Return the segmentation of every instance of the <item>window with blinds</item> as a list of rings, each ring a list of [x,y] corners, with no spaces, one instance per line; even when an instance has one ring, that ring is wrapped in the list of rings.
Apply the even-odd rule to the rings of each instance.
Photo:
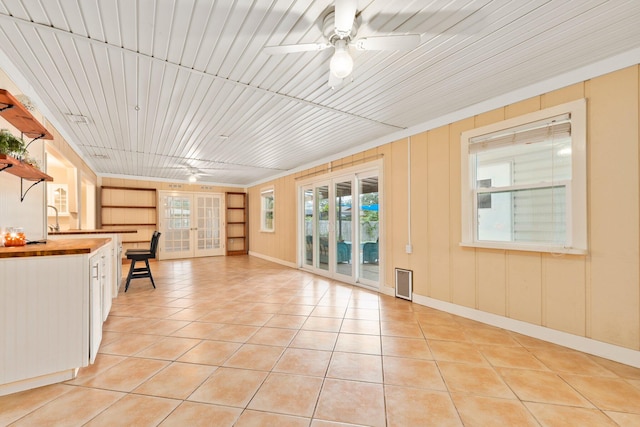
[[[274,207],[275,201],[274,196],[274,192],[273,188],[272,188],[261,191],[261,231],[274,232]]]
[[[531,250],[566,251],[586,251],[586,182],[585,135],[586,109],[583,101],[552,108],[490,126],[476,129],[463,134],[463,219],[463,244]]]

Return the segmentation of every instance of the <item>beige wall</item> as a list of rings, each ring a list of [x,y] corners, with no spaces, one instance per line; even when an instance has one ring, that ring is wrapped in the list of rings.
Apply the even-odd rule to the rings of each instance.
[[[384,159],[384,230],[385,266],[384,285],[392,286],[394,267],[413,269],[414,273],[414,293],[421,295],[636,350],[640,350],[640,233],[639,142],[640,66],[634,66],[456,122],[411,137],[411,193],[413,254],[406,254],[407,234],[407,139],[398,141],[332,163],[350,165],[368,158],[380,156]],[[589,255],[581,256],[459,247],[461,231],[460,204],[460,132],[581,98],[588,99],[588,213]],[[250,251],[291,263],[296,263],[296,178],[328,172],[328,164],[276,180],[249,189]],[[259,232],[260,189],[273,184],[276,192],[276,233]]]

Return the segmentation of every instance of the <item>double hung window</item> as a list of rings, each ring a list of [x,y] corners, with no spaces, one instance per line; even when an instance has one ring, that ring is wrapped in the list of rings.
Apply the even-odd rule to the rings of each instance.
[[[584,100],[580,100],[462,133],[462,245],[539,251],[581,253],[586,252],[586,106]]]
[[[261,231],[274,232],[274,206],[275,202],[274,195],[274,190],[275,189],[272,188],[261,191]]]

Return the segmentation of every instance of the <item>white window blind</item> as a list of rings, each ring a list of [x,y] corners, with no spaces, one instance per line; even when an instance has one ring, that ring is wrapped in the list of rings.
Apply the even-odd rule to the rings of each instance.
[[[488,127],[490,131],[481,128],[463,134],[463,164],[466,168],[463,192],[463,212],[467,212],[467,225],[463,225],[463,243],[491,247],[510,247],[525,249],[533,246],[550,250],[580,247],[580,251],[586,248],[586,197],[585,120],[586,114],[575,116],[568,105],[568,111],[540,118],[546,111],[506,121],[502,127],[498,124]]]

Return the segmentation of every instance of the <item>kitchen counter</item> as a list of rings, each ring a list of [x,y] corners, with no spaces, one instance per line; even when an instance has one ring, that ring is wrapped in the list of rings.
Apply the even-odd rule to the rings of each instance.
[[[0,258],[30,257],[39,256],[66,255],[83,254],[92,253],[110,241],[108,238],[92,238],[90,239],[78,239],[48,240],[42,244],[31,244],[23,246],[13,247],[0,247]]]
[[[114,246],[115,239],[102,234],[102,237],[50,240],[43,244],[35,244],[18,247],[0,247],[0,342],[4,349],[0,353],[0,396],[75,378],[79,368],[87,366],[94,363],[102,338],[102,327],[111,309],[113,293],[119,278],[113,276],[112,264],[119,263]]]
[[[81,239],[89,241],[97,238],[109,239],[113,242],[114,256],[114,260],[112,263],[112,277],[116,279],[113,286],[112,297],[116,298],[118,293],[122,275],[122,262],[121,262],[123,250],[123,236],[137,233],[137,230],[126,229],[122,228],[115,228],[111,229],[73,229],[47,233],[49,241],[62,241],[70,239]]]
[[[54,231],[49,231],[47,235],[66,235],[89,234],[128,234],[137,233],[137,230],[127,229],[72,229],[68,230]]]

